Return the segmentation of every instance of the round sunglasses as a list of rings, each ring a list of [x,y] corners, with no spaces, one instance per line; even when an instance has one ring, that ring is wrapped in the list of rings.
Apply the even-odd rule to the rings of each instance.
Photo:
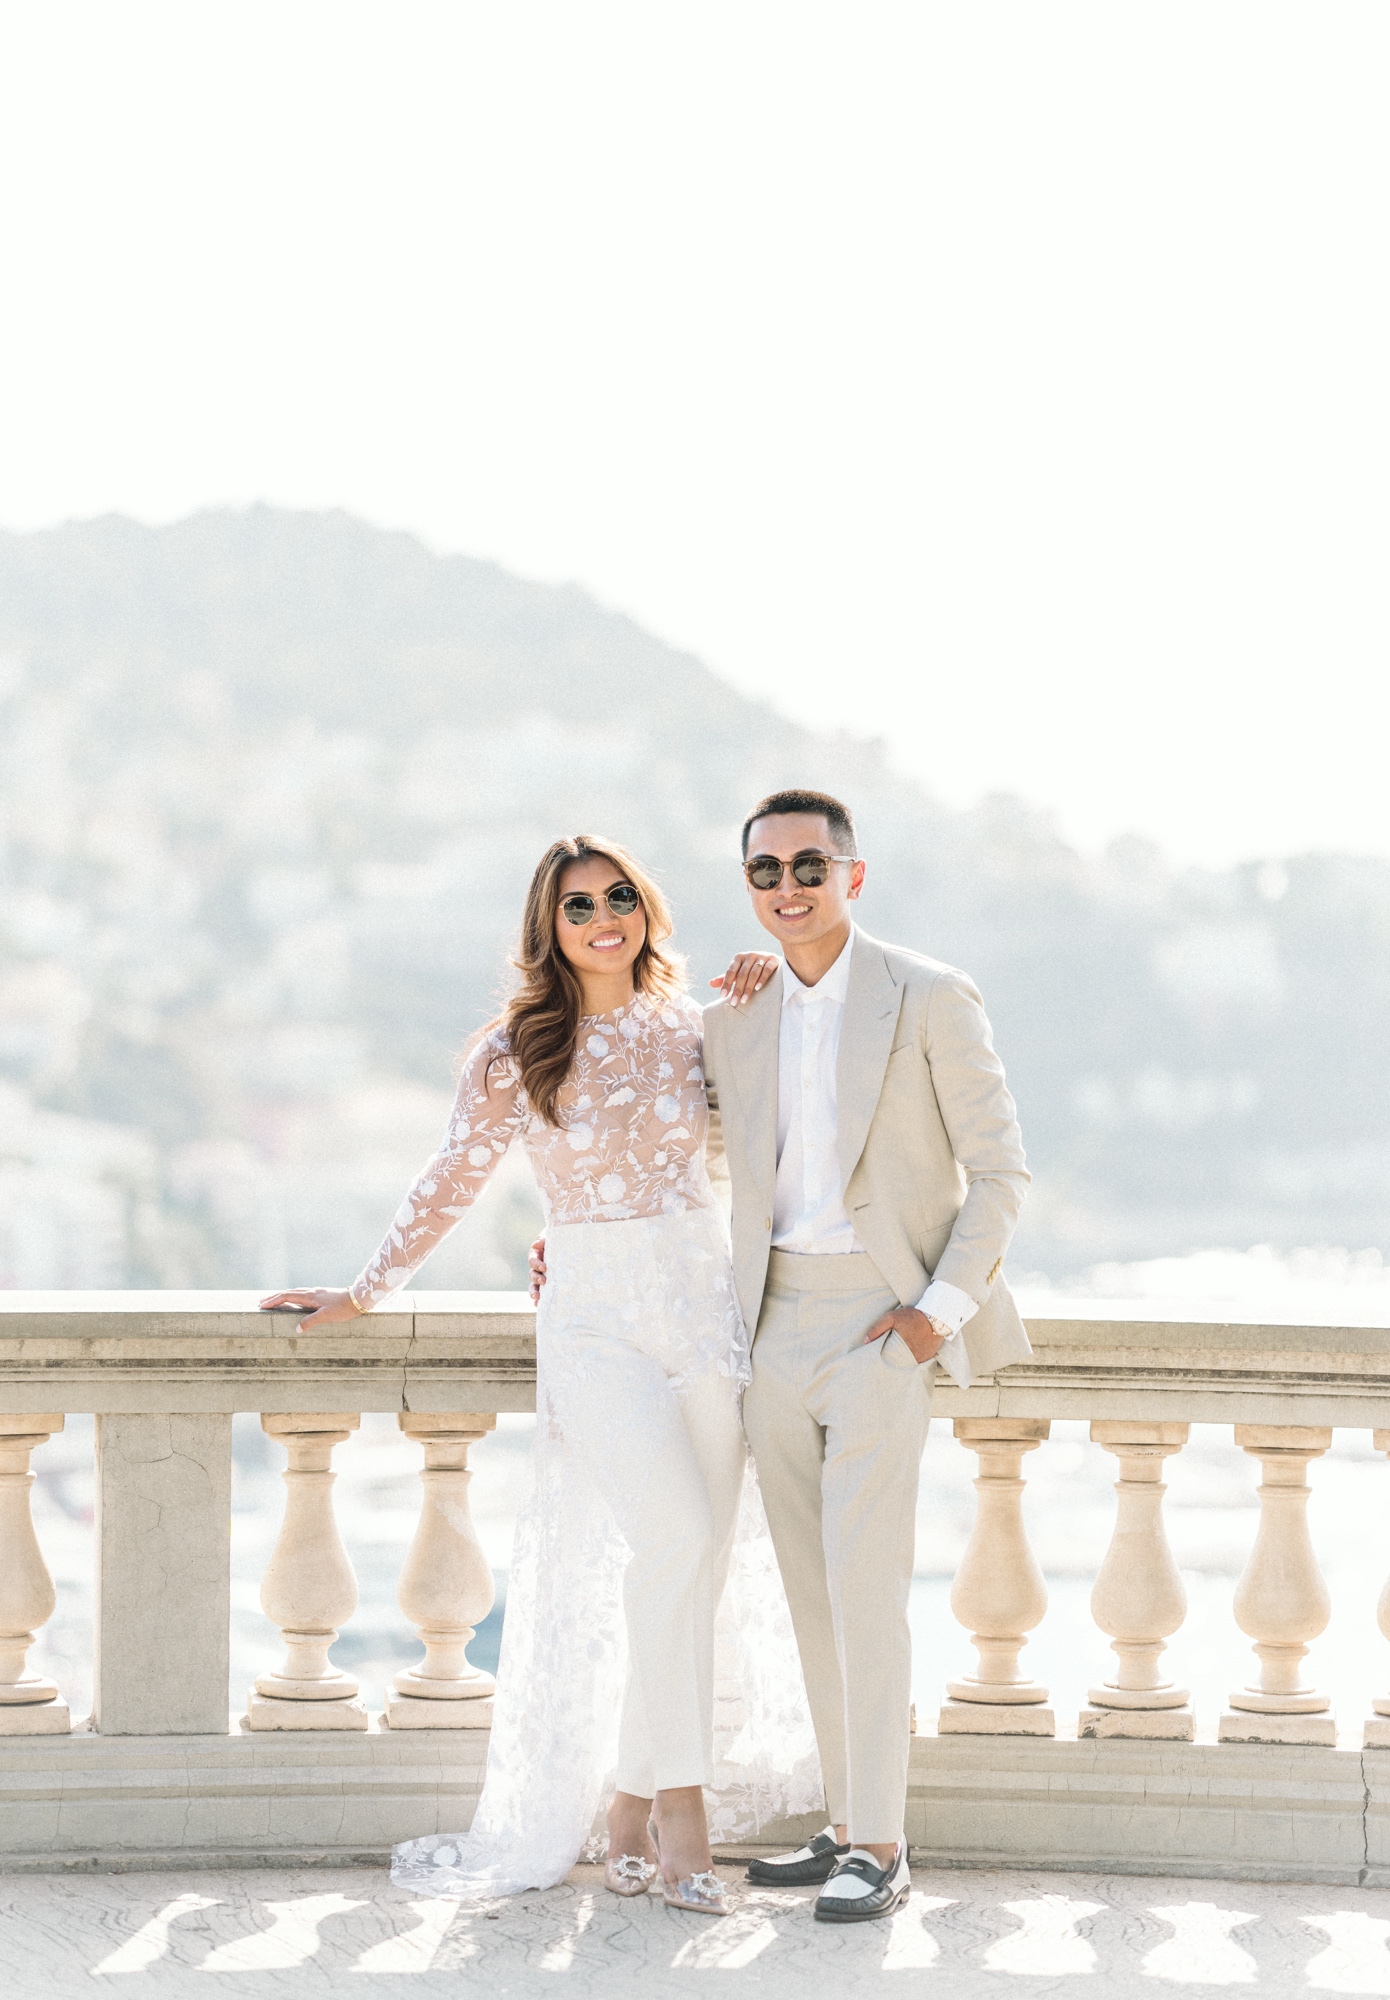
[[[815,850],[806,850],[797,854],[789,864],[794,881],[803,886],[816,888],[826,884],[832,864],[840,862],[853,866],[860,857],[827,854]],[[775,890],[783,880],[784,865],[777,857],[765,854],[755,856],[745,862],[744,871],[748,881],[757,891]]]
[[[617,917],[629,917],[635,914],[641,905],[640,893],[630,884],[621,883],[613,886],[602,897],[610,912]],[[562,898],[560,910],[571,925],[582,926],[592,921],[596,913],[597,906],[594,896],[577,892]]]

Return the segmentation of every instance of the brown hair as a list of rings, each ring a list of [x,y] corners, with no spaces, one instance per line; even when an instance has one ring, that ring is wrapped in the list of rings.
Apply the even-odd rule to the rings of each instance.
[[[537,865],[527,894],[518,948],[511,962],[522,977],[518,988],[500,1018],[530,1106],[547,1123],[556,1125],[555,1101],[573,1062],[582,1003],[582,991],[578,975],[558,947],[556,931],[562,873],[571,862],[595,857],[611,862],[638,891],[646,913],[647,935],[632,969],[635,992],[671,998],[684,990],[683,962],[677,954],[662,949],[674,928],[668,905],[658,886],[619,843],[580,833],[554,841]]]

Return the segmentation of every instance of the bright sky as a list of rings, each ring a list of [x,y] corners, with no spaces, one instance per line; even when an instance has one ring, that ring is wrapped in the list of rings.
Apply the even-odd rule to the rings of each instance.
[[[51,0],[10,9],[0,30],[0,523],[22,528],[116,508],[155,522],[228,500],[343,507],[542,578],[573,578],[804,722],[884,735],[898,760],[956,803],[1007,788],[1046,805],[1088,846],[1130,827],[1212,861],[1323,846],[1390,854],[1386,764],[1390,414],[1390,11],[1381,0],[1046,0],[840,0],[509,0],[332,0]]]

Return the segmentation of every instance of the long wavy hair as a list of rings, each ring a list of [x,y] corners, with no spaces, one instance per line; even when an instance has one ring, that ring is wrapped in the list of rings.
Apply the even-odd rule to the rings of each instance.
[[[606,859],[638,890],[646,916],[646,937],[632,969],[635,992],[669,998],[684,990],[684,964],[679,955],[664,948],[675,929],[667,902],[654,880],[619,843],[594,836],[578,834],[553,841],[537,866],[528,891],[517,951],[512,960],[521,981],[500,1017],[529,1104],[548,1124],[557,1125],[556,1098],[573,1063],[582,1008],[582,988],[575,970],[559,949],[556,934],[563,872],[573,861],[594,858]]]

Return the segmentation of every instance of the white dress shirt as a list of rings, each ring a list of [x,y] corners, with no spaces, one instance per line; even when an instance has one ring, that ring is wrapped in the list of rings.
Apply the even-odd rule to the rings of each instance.
[[[850,1254],[864,1251],[843,1203],[837,1129],[837,1059],[853,949],[852,933],[836,960],[815,986],[806,986],[783,961],[778,1061],[777,1151],[771,1243],[773,1248],[800,1255]],[[937,1357],[963,1388],[973,1377],[959,1331],[977,1309],[976,1301],[956,1286],[932,1280],[917,1307],[950,1332]]]
[[[863,1251],[843,1203],[838,1148],[836,1067],[853,944],[852,937],[816,986],[806,987],[784,961],[778,1056],[777,1155],[771,1245],[796,1254],[845,1254]]]

